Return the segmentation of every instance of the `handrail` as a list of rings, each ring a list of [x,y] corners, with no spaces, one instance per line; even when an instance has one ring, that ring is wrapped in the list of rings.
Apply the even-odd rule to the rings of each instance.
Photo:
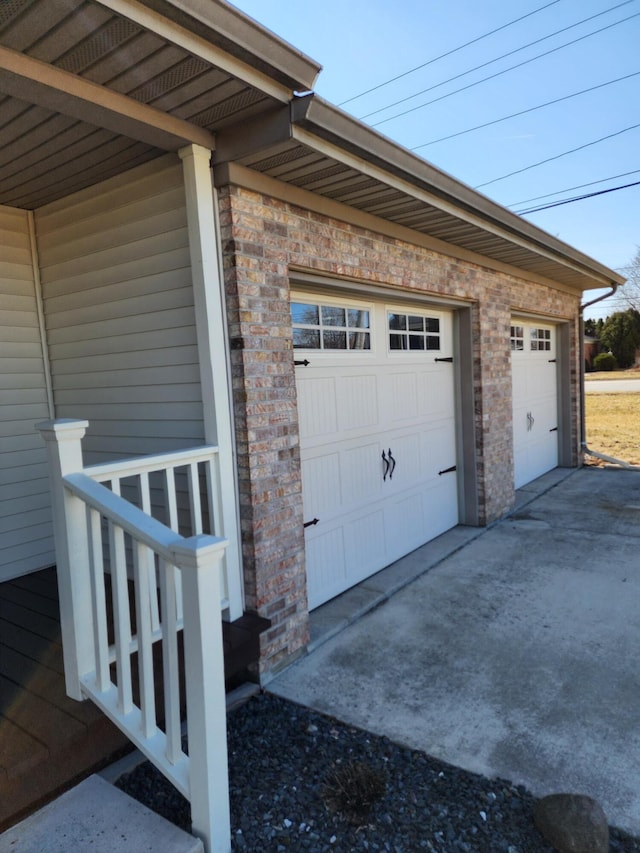
[[[38,425],[46,443],[51,481],[66,689],[71,699],[91,699],[191,802],[192,832],[202,838],[207,853],[230,853],[230,837],[222,616],[218,608],[229,608],[223,565],[228,539],[203,533],[203,515],[210,514],[209,529],[225,532],[219,508],[218,448],[208,446],[85,468],[80,444],[88,422],[64,420]],[[167,524],[152,515],[149,475],[164,471]],[[179,469],[185,467],[190,521],[179,523],[175,481],[183,479]],[[194,748],[186,756],[182,742],[181,699],[185,699],[189,737]],[[132,495],[139,505],[119,494],[132,478],[139,480]],[[207,480],[207,494],[201,499],[200,465]],[[153,654],[154,643],[161,644],[159,661]]]
[[[162,470],[168,466],[179,467],[185,466],[193,462],[207,461],[211,456],[219,454],[218,447],[213,445],[204,445],[183,450],[171,451],[166,453],[120,460],[88,466],[84,468],[85,473],[94,480],[109,479],[110,476],[125,477],[145,473],[150,473]]]
[[[171,546],[183,541],[182,537],[156,519],[150,516],[90,477],[81,473],[67,474],[63,479],[66,488],[94,509],[112,520],[127,533],[138,539],[168,561],[173,560]]]

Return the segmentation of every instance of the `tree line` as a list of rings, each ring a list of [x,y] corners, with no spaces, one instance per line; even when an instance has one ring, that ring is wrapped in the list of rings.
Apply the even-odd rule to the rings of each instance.
[[[620,293],[628,306],[626,310],[613,313],[605,319],[585,320],[585,335],[598,339],[603,350],[612,354],[618,367],[625,368],[634,366],[640,346],[640,247],[630,264],[621,270],[628,278]]]

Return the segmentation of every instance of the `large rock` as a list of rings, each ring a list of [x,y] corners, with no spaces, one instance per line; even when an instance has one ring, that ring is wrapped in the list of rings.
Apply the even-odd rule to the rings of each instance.
[[[585,795],[567,794],[556,794],[545,797],[538,801],[534,809],[534,820],[537,827],[544,837],[560,853],[609,853],[609,832],[607,819],[601,806],[593,799]]]

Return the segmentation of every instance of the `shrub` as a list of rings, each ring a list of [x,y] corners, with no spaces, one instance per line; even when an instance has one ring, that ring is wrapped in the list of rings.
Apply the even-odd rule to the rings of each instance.
[[[616,369],[618,365],[615,357],[612,353],[604,352],[606,353],[601,353],[594,358],[594,369],[597,371],[612,371]]]
[[[322,794],[325,803],[330,810],[341,813],[346,819],[353,823],[359,823],[367,817],[376,801],[383,797],[386,789],[386,782],[384,773],[371,765],[361,762],[354,761],[333,769],[327,777]]]

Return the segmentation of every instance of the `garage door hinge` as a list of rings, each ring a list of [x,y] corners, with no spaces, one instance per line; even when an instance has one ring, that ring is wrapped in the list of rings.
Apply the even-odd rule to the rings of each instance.
[[[307,366],[311,363],[306,359],[302,360],[294,360],[294,366]]]
[[[435,362],[442,362],[453,363],[453,357],[445,357],[441,358],[435,358]]]
[[[557,361],[557,359],[555,358],[551,359],[549,359],[548,362],[551,363],[556,363]]]
[[[319,522],[319,518],[315,518],[312,520],[304,523],[303,527],[306,528],[310,526],[314,526],[318,524]]]
[[[549,430],[551,432],[556,432],[558,431],[558,427],[554,427]]]
[[[457,466],[455,465],[440,471],[438,473],[439,477],[440,476],[447,473],[454,472],[457,470]]]

